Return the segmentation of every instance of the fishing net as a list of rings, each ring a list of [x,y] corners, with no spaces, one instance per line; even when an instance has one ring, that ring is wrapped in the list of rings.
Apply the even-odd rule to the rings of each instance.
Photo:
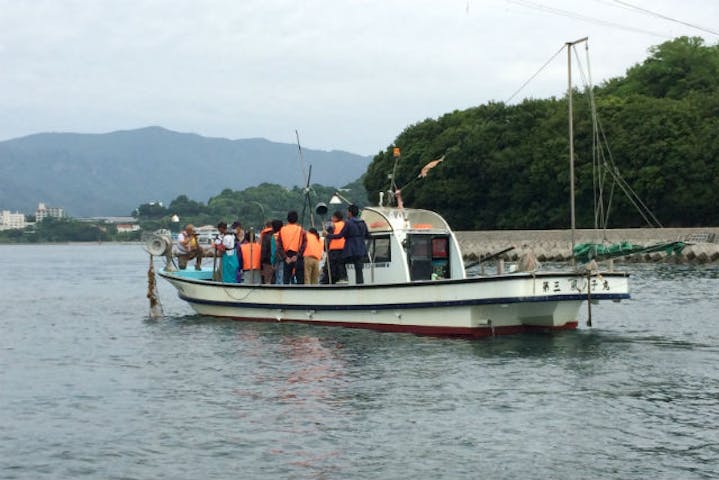
[[[149,314],[150,318],[160,318],[164,314],[162,305],[159,299],[154,268],[154,262],[153,255],[150,255],[150,260],[148,272],[148,285],[147,298],[149,299],[150,307]]]

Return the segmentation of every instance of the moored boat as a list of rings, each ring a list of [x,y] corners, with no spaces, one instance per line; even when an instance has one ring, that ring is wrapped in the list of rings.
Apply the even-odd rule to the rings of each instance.
[[[187,302],[200,314],[258,321],[299,322],[422,334],[477,337],[533,331],[571,329],[577,327],[580,308],[585,301],[590,303],[587,322],[591,326],[591,304],[605,300],[618,301],[630,298],[627,272],[599,272],[594,259],[601,259],[596,246],[586,257],[587,266],[578,268],[573,264],[562,272],[539,272],[536,261],[523,262],[526,268],[506,273],[501,269],[494,275],[469,276],[454,232],[439,214],[426,210],[404,208],[395,178],[400,148],[394,147],[395,161],[388,198],[397,206],[382,206],[384,194],[380,194],[380,206],[364,208],[362,218],[368,226],[367,255],[362,266],[366,284],[354,284],[353,265],[347,264],[349,283],[340,285],[256,285],[213,282],[213,271],[163,271],[159,273],[177,289],[179,297]],[[574,45],[588,41],[586,37],[567,44],[569,71],[568,97],[571,243],[575,248],[574,157],[571,69],[571,50]],[[424,166],[417,178],[421,178],[445,159],[444,155]],[[163,248],[147,249],[156,255],[165,254],[169,244],[166,240],[154,243]],[[310,179],[307,175],[305,191],[309,193]]]
[[[363,264],[365,284],[355,285],[352,266],[348,265],[348,283],[331,285],[267,285],[224,283],[212,281],[212,270],[163,270],[159,274],[176,288],[179,296],[199,314],[243,320],[309,323],[422,334],[476,337],[541,330],[571,329],[577,327],[580,308],[584,301],[620,300],[629,298],[627,273],[569,270],[562,272],[520,271],[484,276],[468,276],[459,245],[452,230],[441,216],[431,211],[390,207],[367,207],[361,213],[369,229],[368,254]]]

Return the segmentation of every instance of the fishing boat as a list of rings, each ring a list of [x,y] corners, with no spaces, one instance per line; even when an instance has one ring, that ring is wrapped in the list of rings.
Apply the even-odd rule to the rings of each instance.
[[[561,271],[541,271],[536,261],[520,261],[516,270],[497,269],[492,275],[469,275],[455,234],[441,215],[431,211],[404,207],[392,172],[387,206],[380,195],[379,206],[363,208],[361,216],[368,228],[367,255],[362,266],[365,283],[356,285],[352,265],[347,265],[349,283],[328,285],[254,285],[214,281],[211,269],[201,271],[166,269],[158,274],[175,287],[180,298],[185,301],[199,314],[240,320],[307,323],[443,336],[483,337],[532,331],[547,331],[577,328],[582,303],[588,304],[587,323],[591,326],[591,305],[603,301],[619,301],[630,298],[628,273],[613,271],[612,262],[608,271],[600,271],[594,260],[582,268],[573,264]],[[575,247],[574,168],[570,73],[569,96],[569,115],[572,247]],[[171,245],[165,237],[149,239],[146,248],[151,255],[166,255]],[[423,167],[420,177],[443,160],[444,156]],[[326,205],[318,203],[316,214],[326,213]],[[394,172],[400,157],[396,147]],[[586,39],[567,43],[568,48]],[[309,175],[304,190],[309,191]]]
[[[355,284],[352,266],[348,265],[348,283],[329,285],[259,285],[224,283],[213,280],[212,270],[162,270],[158,274],[176,288],[179,298],[186,301],[198,314],[254,321],[295,322],[443,336],[480,337],[534,331],[572,329],[577,327],[582,302],[617,301],[629,298],[628,274],[620,272],[577,271],[572,269],[563,272],[517,271],[474,276],[468,275],[456,236],[447,223],[439,214],[426,210],[386,206],[364,208],[361,215],[369,229],[368,254],[362,267],[366,284]],[[170,244],[166,239],[155,237],[148,240],[146,248],[152,255],[164,255]]]

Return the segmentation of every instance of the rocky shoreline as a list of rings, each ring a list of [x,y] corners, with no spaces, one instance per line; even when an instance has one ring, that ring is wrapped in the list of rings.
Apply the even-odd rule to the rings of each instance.
[[[680,240],[688,243],[680,255],[669,255],[663,252],[636,254],[617,258],[615,262],[638,263],[681,263],[702,264],[719,262],[719,227],[707,228],[622,229],[612,229],[603,231],[576,229],[575,243],[595,242],[599,244],[606,235],[606,240],[611,243],[625,241],[646,246],[662,242],[668,242]],[[512,246],[516,247],[499,258],[514,262],[526,254],[532,254],[539,261],[567,261],[571,259],[571,230],[495,230],[493,231],[457,231],[456,235],[465,256],[470,261],[493,254]]]

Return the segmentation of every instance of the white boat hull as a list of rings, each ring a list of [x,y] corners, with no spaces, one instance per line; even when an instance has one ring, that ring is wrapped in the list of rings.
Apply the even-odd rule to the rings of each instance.
[[[628,275],[621,273],[605,273],[588,278],[580,274],[554,273],[525,273],[463,279],[376,285],[291,285],[259,285],[227,284],[196,278],[206,273],[185,272],[160,272],[178,291],[179,297],[189,303],[198,314],[244,320],[261,321],[298,322],[434,335],[455,335],[476,337],[538,330],[575,328],[581,303],[587,300],[619,300],[628,298]]]

